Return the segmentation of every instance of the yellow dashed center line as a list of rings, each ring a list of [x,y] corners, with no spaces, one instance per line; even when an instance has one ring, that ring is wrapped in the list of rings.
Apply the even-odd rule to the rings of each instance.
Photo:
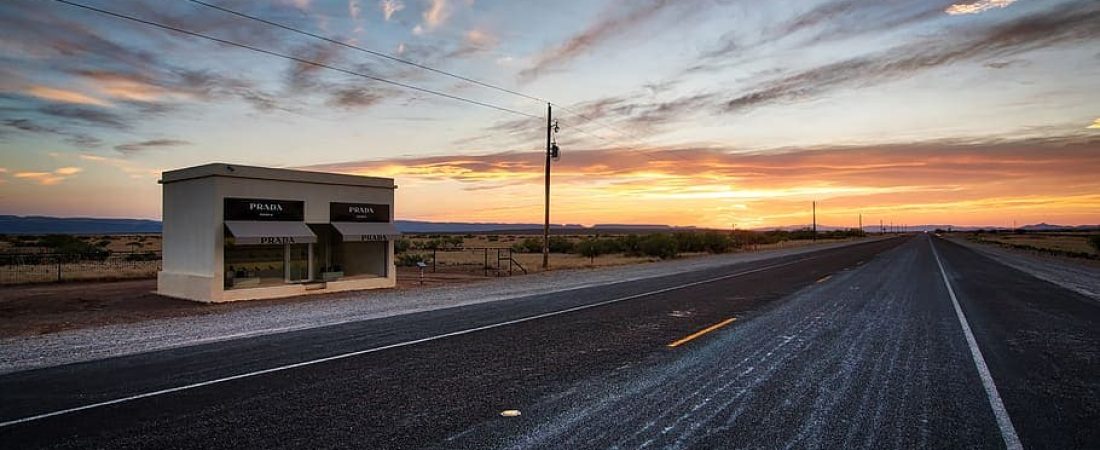
[[[667,347],[672,348],[682,345],[703,335],[709,333],[727,325],[735,321],[737,318],[729,318],[694,333],[671,343],[667,344]]]
[[[826,281],[831,278],[831,275],[828,275],[816,281],[816,283],[821,283]]]

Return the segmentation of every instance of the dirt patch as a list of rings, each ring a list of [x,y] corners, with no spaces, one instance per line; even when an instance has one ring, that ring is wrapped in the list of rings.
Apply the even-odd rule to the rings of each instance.
[[[218,304],[205,304],[156,295],[156,279],[100,282],[79,282],[7,286],[0,290],[0,337],[9,337],[46,334],[73,329],[167,318],[216,314],[246,308],[285,303],[323,301],[337,296],[346,297],[347,293],[316,294],[276,299]],[[448,273],[425,273],[422,284],[416,269],[399,268],[397,290],[408,290],[469,283],[486,280],[481,274]]]

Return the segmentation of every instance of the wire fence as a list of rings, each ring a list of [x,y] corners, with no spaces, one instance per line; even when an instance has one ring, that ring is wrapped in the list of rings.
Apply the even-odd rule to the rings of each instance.
[[[162,255],[158,252],[112,253],[104,251],[92,253],[16,253],[0,254],[0,285],[87,280],[105,280],[154,278],[161,267]]]
[[[410,250],[398,255],[398,264],[404,266],[415,266],[418,262],[424,264],[424,270],[432,272],[479,273],[485,276],[509,276],[520,273],[526,274],[528,270],[514,258],[513,250],[509,248],[479,247],[466,247],[464,248],[430,249]]]

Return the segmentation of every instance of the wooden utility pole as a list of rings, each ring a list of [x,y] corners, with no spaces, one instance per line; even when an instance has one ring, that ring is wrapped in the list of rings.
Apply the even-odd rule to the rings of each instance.
[[[863,214],[859,214],[858,216],[858,220],[859,230],[860,231],[859,235],[862,236],[863,234],[862,215]]]
[[[544,231],[542,268],[546,271],[549,267],[549,238],[550,216],[550,185],[551,163],[551,144],[552,122],[552,105],[548,103],[547,108],[546,150],[545,159],[545,196],[544,203],[545,207],[544,214]]]
[[[813,201],[812,206],[813,215],[812,234],[812,240],[816,242],[816,236],[817,232],[816,225],[816,201]]]

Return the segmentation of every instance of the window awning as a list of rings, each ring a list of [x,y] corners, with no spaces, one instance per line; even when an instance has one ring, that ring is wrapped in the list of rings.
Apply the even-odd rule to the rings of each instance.
[[[225,221],[225,225],[233,236],[236,245],[261,245],[317,243],[317,237],[304,222],[272,221]]]
[[[391,222],[368,223],[358,222],[332,222],[332,224],[343,237],[344,242],[357,241],[383,241],[394,240],[400,238],[401,234]]]

